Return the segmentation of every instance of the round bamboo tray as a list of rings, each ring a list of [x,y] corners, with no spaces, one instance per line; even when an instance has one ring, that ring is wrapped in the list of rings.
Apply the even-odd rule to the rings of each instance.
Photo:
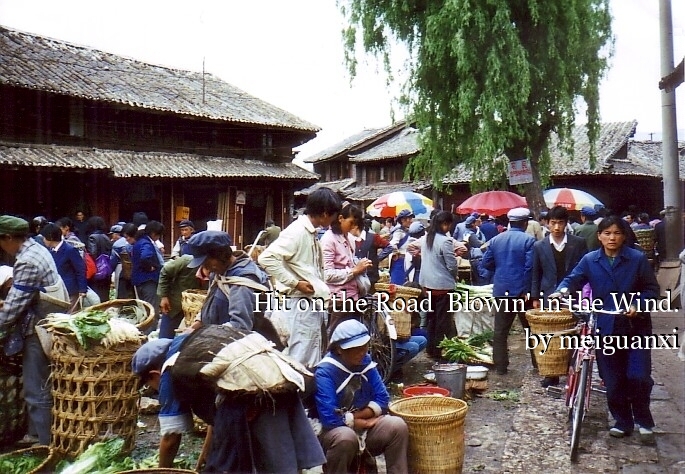
[[[62,335],[57,332],[54,336],[52,356],[52,377],[53,417],[51,446],[66,456],[75,457],[82,453],[91,443],[100,441],[112,433],[125,439],[124,450],[130,452],[134,449],[137,429],[138,406],[139,396],[138,389],[139,377],[132,372],[131,363],[133,355],[140,346],[143,340],[129,342],[107,349],[100,345],[85,350],[78,343],[73,335]]]
[[[57,456],[57,452],[48,446],[35,446],[28,448],[14,451],[1,455],[0,456],[0,460],[5,456],[12,456],[29,455],[37,457],[44,457],[43,463],[41,463],[32,470],[27,472],[27,474],[49,473],[53,472],[56,465],[59,460],[59,456]]]
[[[462,400],[448,397],[434,396],[429,395],[404,398],[390,404],[389,409],[392,414],[400,417],[406,422],[409,432],[409,443],[408,456],[410,472],[430,473],[458,473],[462,471],[465,450],[464,435],[464,422],[468,407],[467,403]]]
[[[543,343],[538,343],[533,350],[536,361],[537,361],[539,374],[546,377],[564,375],[568,374],[568,365],[571,354],[570,350],[561,348],[561,340],[558,334],[551,338],[546,351],[542,354],[544,347]],[[552,334],[571,331],[576,325],[576,321],[569,310],[562,309],[560,312],[553,312],[537,310],[530,310],[526,312],[526,317],[530,325],[531,333],[536,334]]]
[[[197,315],[201,310],[207,297],[208,291],[199,289],[190,289],[182,292],[182,308],[184,315],[184,319],[186,327],[192,325]]]

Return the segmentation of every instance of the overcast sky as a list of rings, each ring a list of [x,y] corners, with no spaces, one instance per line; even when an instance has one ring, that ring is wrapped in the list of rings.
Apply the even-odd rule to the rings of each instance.
[[[384,75],[373,58],[368,59],[351,85],[344,65],[341,32],[343,21],[334,0],[135,0],[0,0],[0,25],[84,45],[148,62],[183,69],[201,71],[204,58],[205,70],[246,91],[306,119],[322,128],[317,138],[300,147],[300,157],[308,156],[364,128],[382,127],[391,123],[392,100],[398,89],[386,86]],[[661,130],[661,99],[657,85],[660,77],[658,0],[612,0],[616,41],[612,68],[603,83],[601,93],[602,121],[638,120],[638,138],[645,139]],[[673,0],[673,14],[675,63],[685,55],[685,0]],[[677,91],[678,127],[685,130],[684,84]]]

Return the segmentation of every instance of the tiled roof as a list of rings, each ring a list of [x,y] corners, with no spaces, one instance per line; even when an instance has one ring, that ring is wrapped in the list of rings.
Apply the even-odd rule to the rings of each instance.
[[[0,83],[62,94],[70,96],[102,101],[208,119],[314,132],[320,128],[292,114],[247,93],[210,74],[203,73],[174,69],[142,62],[90,48],[31,34],[8,29],[0,26]]]
[[[420,149],[418,141],[419,135],[418,130],[412,127],[407,127],[399,133],[381,142],[369,149],[358,154],[350,154],[350,162],[366,162],[377,161],[401,157],[408,157],[419,153]]]
[[[590,146],[585,125],[576,126],[572,134],[574,143],[572,156],[568,156],[563,150],[558,147],[558,140],[556,134],[552,134],[550,147],[551,161],[551,177],[558,177],[578,175],[604,174],[630,174],[651,176],[653,172],[651,167],[635,162],[631,173],[626,172],[630,166],[623,156],[617,156],[618,153],[634,134],[637,124],[636,120],[628,122],[601,123],[600,135],[596,145],[597,155],[595,167],[590,169],[589,154]],[[446,184],[462,184],[472,182],[472,172],[463,165],[457,165],[442,182]],[[625,172],[619,173],[618,169]]]
[[[305,163],[313,163],[328,160],[353,151],[358,148],[372,143],[377,138],[388,132],[391,132],[396,129],[400,129],[406,125],[403,120],[386,127],[374,129],[367,129],[357,133],[315,154],[303,159]]]
[[[322,182],[316,183],[306,188],[294,192],[295,195],[302,195],[306,196],[310,194],[317,189],[323,187],[327,187],[331,189],[337,193],[343,193],[346,188],[354,183],[354,179],[350,178],[346,179],[326,182]]]
[[[314,180],[319,176],[291,163],[274,163],[262,160],[207,156],[194,154],[116,150],[50,145],[33,145],[0,143],[0,165],[65,168],[93,170],[110,170],[116,178],[128,178],[132,177],[185,179],[190,178],[244,178]]]
[[[662,142],[646,141],[630,141],[628,145],[627,160],[610,160],[612,174],[627,175],[634,175],[660,177],[663,175],[663,167]],[[685,181],[685,142],[682,141],[678,143],[679,166],[679,175],[681,181]]]
[[[372,201],[388,193],[396,191],[410,191],[414,192],[422,190],[428,187],[427,183],[423,182],[404,182],[400,183],[377,183],[372,185],[352,187],[343,194],[348,199],[355,201]]]

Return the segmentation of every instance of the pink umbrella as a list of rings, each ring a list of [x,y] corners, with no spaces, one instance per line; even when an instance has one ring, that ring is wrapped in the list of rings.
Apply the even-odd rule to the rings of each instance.
[[[486,213],[491,215],[498,216],[506,213],[513,208],[522,207],[527,207],[527,203],[524,197],[514,193],[506,191],[488,191],[473,195],[457,207],[457,214],[468,214],[472,212]]]

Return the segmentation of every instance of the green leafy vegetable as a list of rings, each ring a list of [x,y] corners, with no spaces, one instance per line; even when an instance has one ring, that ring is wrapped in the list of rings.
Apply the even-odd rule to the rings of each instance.
[[[46,458],[43,456],[39,456],[29,453],[25,453],[13,454],[11,453],[6,455],[0,456],[0,472],[4,474],[23,474],[35,470]]]
[[[108,470],[119,463],[124,463],[122,450],[124,445],[124,440],[118,437],[90,445],[73,463],[68,464],[58,471],[61,474],[79,474],[102,473],[108,473],[119,472],[117,471]],[[133,467],[125,467],[127,468],[118,470],[125,470],[135,468]],[[134,466],[132,462],[126,466]]]
[[[494,331],[488,330],[480,334],[475,334],[470,336],[466,341],[470,346],[480,348],[484,347],[487,343],[493,339],[494,335]]]

